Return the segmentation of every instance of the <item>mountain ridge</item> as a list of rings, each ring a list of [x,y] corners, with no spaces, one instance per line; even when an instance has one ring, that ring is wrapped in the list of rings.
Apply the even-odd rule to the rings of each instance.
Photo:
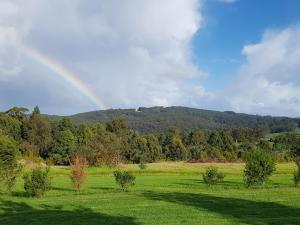
[[[180,106],[171,106],[169,107],[156,106],[152,107],[140,107],[137,109],[111,109],[85,112],[67,116],[46,115],[49,119],[54,120],[64,117],[70,118],[70,120],[76,124],[89,124],[98,122],[105,123],[113,118],[120,117],[124,118],[127,122],[130,129],[137,131],[140,133],[160,133],[166,131],[170,125],[174,125],[183,131],[188,131],[197,128],[201,128],[207,130],[211,130],[234,126],[247,127],[254,127],[263,125],[267,125],[272,132],[289,131],[297,128],[300,122],[300,118],[294,118],[282,116],[271,116],[255,115],[243,113],[238,113],[231,111],[220,111],[204,109],[199,109]]]

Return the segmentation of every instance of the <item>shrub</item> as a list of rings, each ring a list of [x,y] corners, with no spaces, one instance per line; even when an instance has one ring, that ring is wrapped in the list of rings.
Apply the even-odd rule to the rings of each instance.
[[[271,154],[260,149],[253,149],[246,158],[246,164],[244,172],[245,186],[249,187],[257,185],[262,185],[265,183],[275,170],[275,161]]]
[[[295,186],[298,186],[300,182],[300,157],[297,157],[295,160],[295,162],[298,168],[298,170],[294,172],[294,182]]]
[[[143,170],[147,168],[147,164],[143,162],[142,161],[139,165],[139,167],[142,171]]]
[[[71,164],[71,171],[70,178],[73,186],[76,191],[80,191],[81,188],[86,179],[87,173],[86,175],[87,161],[85,157],[76,156],[72,163]]]
[[[116,183],[121,187],[122,191],[126,191],[129,187],[130,186],[134,185],[135,177],[135,176],[131,174],[131,173],[127,171],[123,171],[117,170],[118,171],[114,171],[114,175]]]
[[[24,178],[24,188],[28,195],[32,197],[36,197],[38,198],[43,196],[46,191],[50,189],[51,181],[49,176],[49,172],[50,170],[48,166],[46,169],[40,167],[30,170],[32,171],[24,175],[23,180]]]
[[[214,167],[208,167],[205,172],[204,174],[203,172],[203,179],[204,183],[208,184],[210,186],[215,185],[220,182],[223,181],[223,180],[225,176],[223,173],[218,172],[218,168]]]
[[[16,142],[11,138],[7,136],[0,134],[0,177],[1,183],[5,186],[7,194],[11,194],[11,193],[16,181],[16,179],[20,173],[22,168],[18,163],[17,159],[19,152]]]

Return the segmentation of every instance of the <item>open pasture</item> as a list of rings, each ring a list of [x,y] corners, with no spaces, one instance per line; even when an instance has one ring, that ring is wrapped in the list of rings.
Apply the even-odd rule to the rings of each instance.
[[[0,225],[83,225],[114,224],[127,225],[150,224],[214,224],[219,225],[224,224],[252,224],[256,225],[269,224],[281,225],[300,224],[300,189],[293,186],[292,174],[296,167],[291,163],[277,165],[277,169],[270,182],[263,187],[250,189],[245,188],[243,182],[243,164],[215,164],[226,176],[224,182],[213,187],[208,187],[203,183],[201,174],[210,164],[193,164],[178,162],[176,163],[161,163],[149,164],[146,170],[139,169],[138,165],[123,165],[119,167],[133,172],[136,176],[136,184],[126,192],[122,192],[116,185],[112,173],[114,169],[106,168],[89,168],[87,181],[82,191],[78,194],[72,189],[68,175],[70,169],[66,167],[56,167],[51,169],[52,189],[42,198],[38,199],[26,197],[23,188],[23,181],[19,178],[12,197],[7,197],[1,191],[0,198]]]

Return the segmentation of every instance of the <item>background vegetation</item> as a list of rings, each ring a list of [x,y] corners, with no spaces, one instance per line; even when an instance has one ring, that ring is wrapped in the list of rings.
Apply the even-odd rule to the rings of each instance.
[[[149,163],[161,161],[177,161],[206,162],[210,161],[229,162],[244,161],[253,149],[259,148],[271,155],[278,161],[290,161],[296,156],[300,154],[300,141],[297,129],[296,119],[254,116],[229,112],[222,113],[212,111],[196,110],[180,107],[172,107],[168,108],[156,107],[148,109],[140,108],[138,112],[129,110],[127,114],[120,110],[112,110],[89,113],[82,115],[102,115],[124,116],[111,119],[104,123],[94,123],[78,124],[72,122],[72,117],[57,118],[52,120],[41,114],[39,108],[35,107],[30,114],[26,108],[15,107],[0,114],[0,140],[7,140],[4,144],[11,145],[20,152],[20,159],[22,158],[25,164],[35,163],[44,161],[49,164],[62,165],[69,165],[71,161],[77,154],[85,158],[89,166],[108,166],[113,167],[121,163]],[[135,121],[143,127],[142,132],[129,126],[127,122],[132,125],[132,115],[136,115],[140,119]],[[161,132],[145,132],[151,130],[150,124],[154,125],[159,121]],[[284,130],[283,134],[270,135],[271,131]],[[208,124],[210,129],[202,129]],[[162,124],[169,125],[167,129]]]

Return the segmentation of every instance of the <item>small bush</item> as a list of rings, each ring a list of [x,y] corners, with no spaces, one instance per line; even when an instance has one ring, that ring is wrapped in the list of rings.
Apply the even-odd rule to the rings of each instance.
[[[295,162],[298,168],[298,170],[294,172],[294,183],[296,187],[299,185],[300,181],[300,157],[297,157],[295,160]]]
[[[139,165],[139,167],[142,171],[143,170],[147,168],[147,164],[143,162],[142,161]]]
[[[76,156],[72,163],[71,164],[71,171],[70,178],[73,186],[76,191],[80,191],[81,188],[86,179],[87,173],[86,175],[87,162],[86,158],[82,157]]]
[[[40,168],[35,168],[31,170],[32,171],[24,175],[23,180],[24,178],[24,188],[26,192],[30,196],[39,198],[43,196],[46,191],[50,189],[51,181],[49,175],[49,171],[50,171],[49,167],[45,169],[38,167]]]
[[[134,185],[135,177],[135,176],[131,174],[131,173],[127,171],[122,171],[118,170],[113,172],[114,175],[116,183],[121,187],[122,191],[126,191],[129,187],[130,186]]]
[[[246,164],[244,172],[245,185],[248,187],[262,185],[265,183],[275,170],[275,161],[272,155],[260,149],[254,149],[256,150],[252,150],[246,159]]]
[[[203,179],[204,183],[208,184],[210,186],[215,185],[220,182],[222,182],[225,176],[223,173],[218,172],[218,168],[214,167],[208,167],[203,175]]]

